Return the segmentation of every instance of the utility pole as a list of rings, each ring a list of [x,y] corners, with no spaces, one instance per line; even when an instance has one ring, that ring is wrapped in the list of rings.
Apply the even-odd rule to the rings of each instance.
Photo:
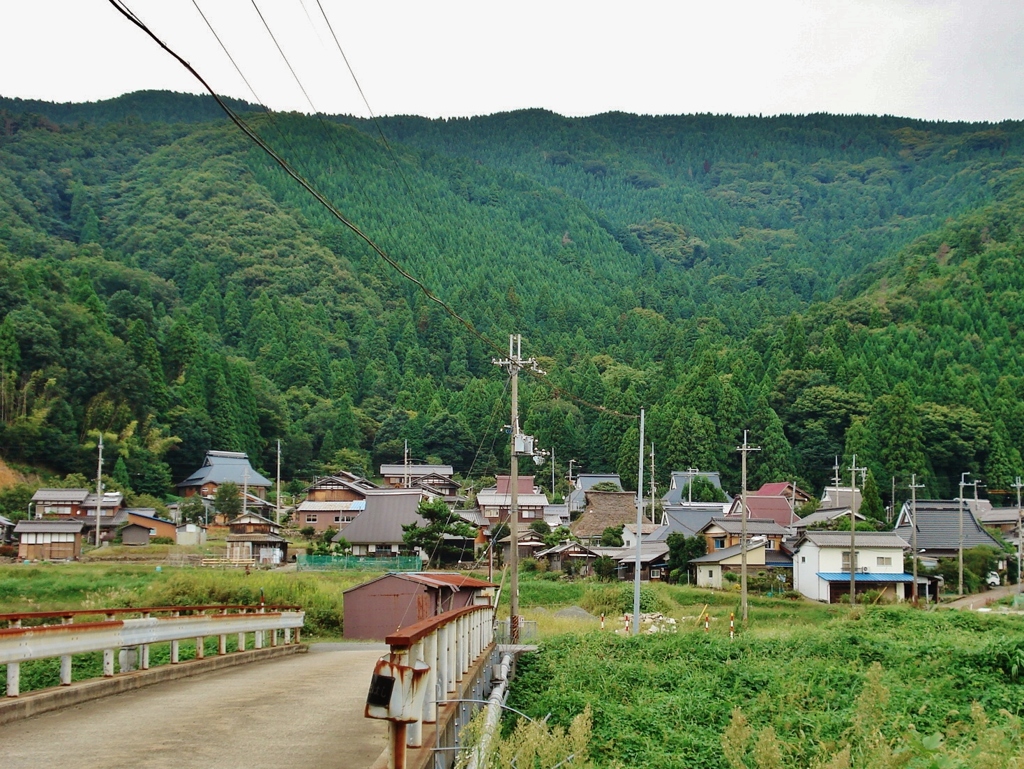
[[[534,358],[524,360],[521,355],[521,335],[516,334],[509,337],[509,356],[505,359],[492,359],[492,363],[508,369],[511,377],[511,426],[510,487],[510,508],[509,521],[511,545],[510,550],[511,593],[510,600],[510,642],[516,644],[519,640],[518,540],[518,458],[520,454],[532,453],[532,438],[521,434],[519,430],[518,397],[518,374],[521,369],[528,366],[533,371],[543,374]],[[527,452],[527,442],[531,450]]]
[[[651,444],[650,457],[651,462],[650,473],[650,483],[651,505],[651,514],[650,519],[653,525],[654,520],[655,506],[655,469],[654,460],[655,454],[653,440]],[[662,525],[664,525],[664,520],[662,520]]]
[[[851,518],[850,555],[850,604],[852,608],[856,603],[856,598],[855,594],[856,586],[856,557],[855,542],[856,520],[856,512],[853,508],[856,492],[856,475],[859,469],[863,469],[856,466],[856,453],[852,458],[851,469]]]
[[[276,510],[276,524],[280,526],[281,512],[281,476],[280,472],[281,462],[281,448],[280,441],[278,439],[277,444],[276,494],[275,496]]]
[[[248,466],[244,469],[243,482],[243,515],[247,514],[248,479],[249,475]]]
[[[645,410],[641,407],[640,414],[639,451],[638,470],[636,547],[635,558],[633,607],[632,635],[638,635],[640,631],[640,597],[642,557],[642,546],[643,492]]]
[[[697,474],[700,472],[698,468],[687,468],[687,476],[688,504],[692,504],[692,485]]]
[[[1022,536],[1022,523],[1024,519],[1021,514],[1021,496],[1022,482],[1020,476],[1016,476],[1015,482],[1013,485],[1017,492],[1018,536],[1018,551],[1017,555],[1018,569],[1018,592],[1021,592],[1024,581],[1021,574],[1022,560],[1022,540],[1024,540],[1024,536]]]
[[[972,473],[968,471],[962,473],[959,485],[959,498],[958,502],[959,524],[958,551],[958,595],[962,597],[964,593],[963,584],[963,544],[964,546],[963,517],[964,487],[966,484],[965,478]]]
[[[742,446],[737,447],[737,451],[741,452],[741,619],[744,624],[748,621],[748,575],[747,552],[748,548],[747,533],[748,512],[747,503],[747,454],[752,451],[760,451],[760,447],[752,447],[748,445],[748,431],[744,430]]]
[[[409,466],[408,443],[407,438],[404,442],[403,465],[404,470],[403,475],[403,488],[407,489],[410,487]]]
[[[96,504],[96,520],[95,545],[98,549],[101,543],[100,538],[101,511],[103,496],[102,473],[103,449],[104,448],[102,432],[100,432],[98,447],[98,458],[96,488],[97,499]]]
[[[556,476],[555,446],[552,442],[551,453],[551,487],[552,503],[556,492],[555,488]]]
[[[917,521],[916,498],[916,489],[924,487],[924,484],[916,484],[916,474],[912,474],[912,480],[910,485],[911,493],[911,508],[912,540],[911,544],[913,567],[912,601],[915,608],[918,606],[918,564],[917,541]]]

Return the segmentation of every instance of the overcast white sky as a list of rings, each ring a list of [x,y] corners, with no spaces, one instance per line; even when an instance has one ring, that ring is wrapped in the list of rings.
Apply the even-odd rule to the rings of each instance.
[[[541,106],[565,115],[588,115],[614,110],[648,114],[714,113],[763,114],[824,112],[882,114],[949,120],[1024,119],[1024,0],[637,0],[615,3],[539,0],[500,3],[483,0],[320,0],[375,113],[457,117]],[[140,89],[200,90],[185,70],[116,12],[107,0],[33,0],[4,4],[0,18],[0,95],[63,101],[93,101]],[[368,114],[322,19],[317,0],[255,0],[319,111],[364,115]],[[275,109],[312,110],[259,19],[252,0],[197,0],[261,99]],[[126,0],[127,4],[222,93],[254,100],[190,0]]]

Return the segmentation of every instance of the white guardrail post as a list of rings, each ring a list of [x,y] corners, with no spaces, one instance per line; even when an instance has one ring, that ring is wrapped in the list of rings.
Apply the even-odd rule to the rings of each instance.
[[[7,666],[7,697],[19,697],[21,663],[55,657],[60,659],[60,684],[71,685],[73,655],[103,651],[103,677],[115,676],[115,650],[138,650],[138,666],[144,670],[149,668],[149,647],[155,643],[170,643],[170,664],[179,663],[180,641],[188,639],[195,639],[197,659],[205,658],[203,644],[206,637],[219,637],[218,653],[226,653],[226,636],[237,632],[240,651],[245,649],[245,633],[254,633],[259,649],[262,645],[262,633],[270,632],[273,639],[279,630],[286,630],[285,639],[294,638],[297,645],[305,613],[298,611],[180,616],[180,611],[175,611],[169,616],[152,618],[147,611],[141,618],[117,620],[109,613],[106,621],[78,625],[70,624],[71,616],[63,617],[62,624],[22,627],[21,620],[11,619],[7,629],[0,628],[0,665]],[[122,672],[134,668],[127,653],[122,662]]]
[[[378,660],[367,700],[366,717],[389,720],[389,769],[406,769],[407,748],[423,747],[423,723],[435,723],[437,729],[443,729],[448,717],[440,718],[439,712],[446,703],[460,698],[460,683],[493,643],[493,607],[481,606],[453,610],[449,618],[443,614],[422,621],[388,636],[387,641],[391,648],[390,654]]]

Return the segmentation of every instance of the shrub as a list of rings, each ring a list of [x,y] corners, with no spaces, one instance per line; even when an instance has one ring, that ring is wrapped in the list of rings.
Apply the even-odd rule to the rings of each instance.
[[[538,564],[536,559],[532,558],[524,558],[520,560],[520,570],[524,572],[538,572]]]
[[[0,545],[0,557],[12,558],[17,557],[18,553],[18,548],[13,545]]]
[[[158,536],[150,538],[150,544],[163,545],[174,545],[175,541],[173,538],[165,536]]]

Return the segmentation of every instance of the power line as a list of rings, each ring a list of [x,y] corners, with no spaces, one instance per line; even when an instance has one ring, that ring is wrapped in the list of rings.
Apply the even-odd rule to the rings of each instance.
[[[229,118],[244,134],[276,162],[285,172],[319,202],[328,212],[369,246],[374,252],[403,277],[420,289],[422,293],[479,340],[499,354],[504,354],[504,350],[478,330],[474,325],[438,296],[420,280],[411,274],[347,217],[273,148],[243,119],[228,105],[196,69],[149,28],[127,5],[123,0],[108,0],[112,6],[184,67],[211,95]],[[637,419],[637,415],[625,414],[585,400],[554,386],[543,379],[552,392],[600,412],[624,418]],[[294,70],[289,63],[289,68],[295,77]],[[527,372],[539,379],[539,375]],[[316,110],[310,99],[310,106]],[[309,98],[303,87],[304,94]]]

